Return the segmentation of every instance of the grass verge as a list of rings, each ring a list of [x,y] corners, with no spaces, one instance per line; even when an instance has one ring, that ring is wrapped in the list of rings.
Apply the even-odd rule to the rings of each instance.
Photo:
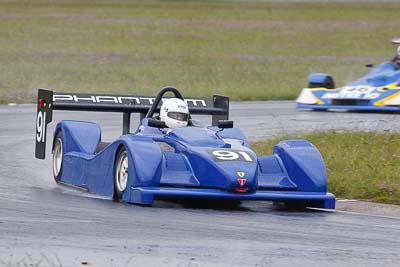
[[[306,139],[313,143],[320,151],[325,161],[328,174],[328,190],[341,198],[348,198],[379,202],[383,203],[400,204],[400,134],[354,133],[343,133],[329,132],[301,136],[301,139]],[[252,147],[259,155],[266,154],[271,154],[273,147],[277,142],[288,138],[277,139],[253,143]]]
[[[400,12],[400,3],[269,3],[194,1],[59,0],[55,1],[39,0],[30,1],[12,0],[0,0],[0,100],[22,103],[33,101],[37,88],[50,88],[62,92],[127,93],[153,96],[162,86],[172,85],[182,90],[183,94],[189,96],[209,96],[214,93],[227,95],[237,100],[293,99],[306,84],[307,75],[312,72],[329,72],[336,78],[338,86],[352,80],[366,72],[364,63],[377,63],[392,57],[394,52],[390,44],[390,39],[398,34],[400,22],[395,15]]]

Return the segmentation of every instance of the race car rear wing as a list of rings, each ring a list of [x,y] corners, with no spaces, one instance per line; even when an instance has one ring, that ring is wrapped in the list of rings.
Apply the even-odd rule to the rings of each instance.
[[[152,106],[155,97],[94,94],[66,93],[56,93],[50,90],[42,89],[38,89],[37,111],[36,124],[36,141],[35,154],[36,158],[45,159],[47,125],[52,121],[52,116],[53,110],[91,111],[104,112],[118,112],[123,113],[123,121],[122,134],[129,134],[131,113],[140,113],[140,119],[144,118],[146,114]],[[219,120],[227,120],[229,117],[229,98],[224,96],[214,95],[212,99],[201,99],[195,98],[185,99],[188,105],[191,114],[212,115],[212,125],[217,126]],[[160,111],[158,106],[156,111]]]

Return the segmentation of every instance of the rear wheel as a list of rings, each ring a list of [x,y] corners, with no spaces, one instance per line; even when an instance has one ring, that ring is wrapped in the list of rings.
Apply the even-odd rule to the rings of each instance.
[[[119,151],[117,157],[115,166],[114,181],[114,200],[119,201],[121,201],[123,195],[126,190],[128,183],[128,155],[126,150],[123,146]]]
[[[61,178],[63,161],[64,152],[63,147],[63,136],[61,131],[58,131],[55,138],[53,149],[53,173],[54,179],[56,183],[59,183]]]

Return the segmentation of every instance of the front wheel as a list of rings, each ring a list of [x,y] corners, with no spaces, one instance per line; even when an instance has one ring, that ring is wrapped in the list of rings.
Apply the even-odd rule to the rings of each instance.
[[[114,180],[114,200],[119,201],[121,201],[123,195],[126,190],[128,182],[128,155],[126,150],[123,146],[123,148],[121,148],[117,156],[115,167]]]
[[[306,209],[307,208],[307,204],[306,203],[298,202],[285,202],[284,204],[287,210],[292,211],[301,211]]]
[[[53,176],[56,183],[60,183],[61,176],[62,172],[63,158],[64,154],[63,147],[63,136],[61,131],[58,131],[55,138],[53,149]]]
[[[311,109],[314,111],[319,111],[324,112],[328,110],[329,109],[324,108],[324,109],[319,108],[317,109]]]
[[[307,207],[307,203],[288,201],[290,202],[273,202],[273,207],[276,209],[284,211],[301,211],[306,209]]]

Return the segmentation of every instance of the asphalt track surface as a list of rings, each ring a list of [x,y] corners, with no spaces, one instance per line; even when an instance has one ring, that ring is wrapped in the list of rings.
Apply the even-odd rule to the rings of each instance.
[[[36,110],[34,105],[0,106],[0,266],[252,266],[400,266],[400,218],[375,216],[336,211],[300,211],[292,212],[280,209],[267,202],[243,202],[240,208],[226,208],[213,204],[186,204],[157,201],[153,207],[148,207],[119,203],[71,188],[56,185],[52,179],[50,145],[52,138],[48,138],[47,160],[43,161],[34,158],[34,139]],[[293,102],[246,102],[231,104],[231,118],[253,140],[286,134],[295,135],[303,131],[343,130],[378,131],[395,132],[400,130],[400,114],[351,113],[345,112],[312,112],[295,110]],[[61,112],[56,111],[48,132],[50,136],[57,121],[61,119],[76,119],[96,121],[102,126],[104,140],[112,140],[120,135],[122,118],[121,114]]]

